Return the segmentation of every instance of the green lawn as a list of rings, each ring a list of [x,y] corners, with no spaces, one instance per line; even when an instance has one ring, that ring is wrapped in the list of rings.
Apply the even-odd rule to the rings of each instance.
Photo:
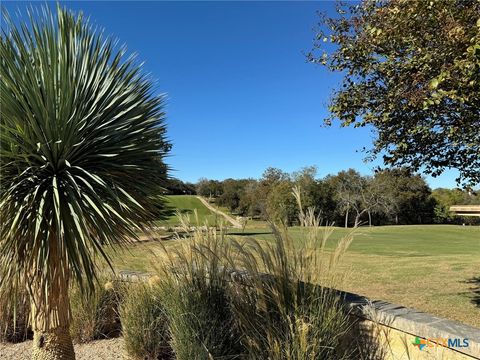
[[[468,227],[448,225],[425,225],[423,226],[400,226],[366,227],[358,229],[354,240],[343,261],[341,271],[347,275],[341,289],[368,296],[373,299],[381,299],[480,327],[480,227]],[[116,258],[115,263],[118,268],[147,271],[152,269],[155,263],[159,262],[160,245],[156,242],[132,247],[130,253]],[[254,237],[260,240],[271,241],[273,236],[267,227],[247,228],[244,233],[234,229],[230,230],[231,236],[244,237]],[[337,240],[348,232],[342,228],[335,228],[328,245],[332,249]],[[294,227],[289,229],[289,233],[295,241],[302,241],[305,229]],[[168,246],[175,245],[173,241],[164,243]]]
[[[194,196],[188,195],[172,195],[167,197],[167,201],[168,205],[184,214],[189,214],[191,225],[197,225],[197,220],[194,214],[194,209],[196,209],[198,217],[198,225],[204,225],[206,221],[211,226],[212,226],[220,222],[224,218],[213,213],[201,203],[199,199]],[[179,225],[179,220],[175,214],[166,220],[158,221],[158,225]]]
[[[475,255],[480,257],[480,227],[448,225],[404,225],[397,226],[361,227],[355,231],[354,241],[350,247],[350,251],[372,255],[382,255],[396,257],[426,257],[438,255]],[[251,234],[259,239],[272,239],[269,229],[265,227],[246,229],[244,236]],[[351,232],[351,229],[347,229],[335,227],[331,237],[330,246],[333,247],[338,239]],[[305,228],[297,227],[292,227],[287,230],[295,241],[303,241]],[[239,235],[244,235],[237,232],[230,232]]]

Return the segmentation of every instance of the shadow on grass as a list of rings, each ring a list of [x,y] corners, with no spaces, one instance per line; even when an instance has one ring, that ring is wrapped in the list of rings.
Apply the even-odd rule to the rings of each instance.
[[[190,209],[178,209],[176,210],[182,214],[193,214],[193,211]],[[174,210],[172,214],[175,215],[175,211]]]
[[[270,230],[267,230],[263,231],[251,232],[245,231],[247,232],[235,231],[230,231],[229,230],[228,235],[241,236],[246,236],[246,237],[258,235],[265,235],[272,234],[272,231]]]
[[[470,297],[471,302],[477,306],[478,307],[480,307],[480,276],[479,276],[471,278],[465,281],[465,283],[470,285],[468,296]]]

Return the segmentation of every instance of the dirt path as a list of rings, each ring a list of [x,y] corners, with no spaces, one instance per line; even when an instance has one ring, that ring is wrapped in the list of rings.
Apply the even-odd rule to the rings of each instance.
[[[211,205],[206,199],[200,196],[197,196],[198,199],[211,211],[217,214],[222,216],[236,228],[242,228],[242,225],[237,220],[220,210]]]

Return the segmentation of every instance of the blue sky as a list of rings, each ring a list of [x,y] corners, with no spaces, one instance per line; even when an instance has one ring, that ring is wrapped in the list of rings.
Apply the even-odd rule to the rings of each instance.
[[[129,51],[138,53],[140,60],[145,61],[145,69],[157,81],[159,93],[168,93],[168,135],[173,144],[172,154],[167,161],[174,170],[171,175],[193,183],[201,177],[216,179],[253,177],[258,178],[267,167],[272,166],[290,172],[305,166],[317,165],[320,177],[352,167],[365,174],[381,162],[364,163],[361,148],[371,146],[373,135],[370,129],[340,128],[337,124],[331,127],[321,127],[322,121],[327,115],[327,104],[331,92],[340,80],[340,76],[306,62],[304,53],[310,50],[317,18],[316,10],[333,12],[333,2],[91,2],[64,2],[70,8],[83,11],[95,23],[127,45]],[[450,171],[435,179],[425,177],[432,187],[455,187],[455,172]],[[24,9],[28,3],[8,1],[5,6],[12,12],[17,8]]]

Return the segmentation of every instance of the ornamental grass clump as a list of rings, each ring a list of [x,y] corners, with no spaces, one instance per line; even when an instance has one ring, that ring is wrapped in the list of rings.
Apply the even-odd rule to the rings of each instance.
[[[27,292],[24,290],[14,293],[0,290],[0,342],[20,342],[32,337],[32,333],[29,325],[30,307],[30,303]]]
[[[287,230],[281,230],[272,224],[274,242],[263,242],[252,239],[242,240],[208,227],[197,227],[193,231],[186,218],[180,216],[185,235],[177,246],[170,247],[166,255],[169,260],[159,271],[160,286],[165,290],[163,300],[169,319],[172,348],[177,359],[289,359],[351,359],[354,353],[344,340],[352,326],[348,310],[344,307],[341,296],[333,288],[341,283],[343,276],[338,266],[353,237],[353,233],[343,238],[334,247],[326,245],[333,228],[323,226],[313,210],[300,211],[300,221],[304,234],[302,241],[296,242],[289,235]]]
[[[274,242],[260,242],[254,239],[241,242],[237,240],[233,243],[237,251],[235,266],[245,270],[242,279],[242,286],[235,286],[236,294],[232,296],[235,314],[242,337],[242,341],[249,359],[301,360],[306,359],[348,359],[352,351],[343,345],[343,339],[351,328],[351,321],[340,296],[332,287],[340,284],[342,278],[339,274],[338,264],[352,240],[353,233],[345,237],[332,248],[327,250],[327,242],[333,228],[321,226],[320,219],[314,216],[314,211],[301,212],[300,222],[303,226],[304,236],[302,241],[294,241],[289,235],[287,229],[280,229],[273,225]]]
[[[163,290],[156,281],[148,283],[131,284],[126,286],[126,294],[120,307],[120,316],[122,324],[122,333],[125,343],[125,347],[128,354],[134,359],[153,360],[173,359],[172,350],[170,344],[170,339],[169,320],[164,305],[164,295]]]
[[[224,265],[231,249],[223,231],[218,232],[213,228],[205,226],[189,232],[190,226],[183,217],[183,226],[188,238],[183,240],[184,244],[168,249],[167,256],[168,260],[159,271],[160,285],[163,289],[164,296],[163,300],[168,315],[171,337],[171,345],[176,359],[183,360],[238,359],[244,355],[244,350],[241,344],[241,335],[238,330],[234,315],[227,269]]]
[[[76,285],[70,292],[71,321],[70,326],[70,332],[73,340],[78,343],[83,343],[98,339],[114,337],[119,335],[121,329],[118,309],[123,297],[124,287],[122,283],[113,277],[102,277],[91,292],[83,293]]]

